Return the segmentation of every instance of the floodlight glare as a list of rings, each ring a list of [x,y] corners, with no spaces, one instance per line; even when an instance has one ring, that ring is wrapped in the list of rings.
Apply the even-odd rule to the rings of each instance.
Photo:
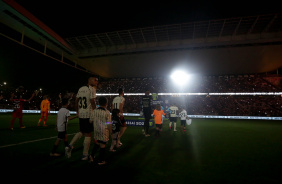
[[[170,77],[171,77],[171,78],[176,84],[181,85],[185,85],[187,82],[189,78],[189,75],[187,74],[183,71],[176,71],[172,73]]]

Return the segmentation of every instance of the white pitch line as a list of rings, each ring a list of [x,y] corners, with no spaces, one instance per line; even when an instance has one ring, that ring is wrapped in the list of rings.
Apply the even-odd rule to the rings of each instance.
[[[31,141],[27,141],[19,143],[6,145],[2,146],[0,146],[0,148],[2,148],[14,146],[23,144],[32,143],[45,140],[56,138],[58,136],[54,136],[52,137],[46,138],[33,140]],[[74,133],[72,134],[67,134],[70,135],[76,134]]]

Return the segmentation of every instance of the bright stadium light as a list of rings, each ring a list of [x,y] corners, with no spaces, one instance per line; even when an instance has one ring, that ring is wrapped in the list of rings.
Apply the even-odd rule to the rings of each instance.
[[[175,71],[170,75],[172,76],[170,76],[173,81],[175,84],[183,86],[186,85],[189,79],[189,75],[186,72],[179,70]]]

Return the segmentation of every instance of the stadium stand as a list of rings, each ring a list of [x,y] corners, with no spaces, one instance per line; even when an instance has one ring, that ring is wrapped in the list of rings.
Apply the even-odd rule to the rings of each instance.
[[[158,101],[167,107],[171,101],[175,102],[179,106],[184,106],[187,110],[188,114],[195,115],[211,115],[234,116],[264,116],[277,117],[282,115],[282,95],[252,95],[252,93],[258,92],[281,92],[282,76],[278,75],[227,75],[225,76],[207,76],[199,77],[197,81],[190,85],[185,90],[186,93],[223,93],[218,95],[202,95],[176,96],[167,95],[159,96]],[[125,93],[143,93],[147,88],[153,93],[178,93],[177,88],[169,87],[169,79],[163,78],[121,78],[117,79],[101,79],[97,91],[98,94],[113,94],[108,96],[110,105],[115,95],[117,89],[121,87],[125,88]],[[59,93],[50,94],[51,100],[51,110],[58,110],[60,106],[60,98],[67,96],[71,99],[69,109],[74,111],[74,102],[76,91],[72,92],[67,91],[60,97]],[[126,103],[124,108],[124,112],[131,113],[140,113],[140,95],[125,95]],[[11,92],[16,92],[16,87],[4,88],[2,85],[1,90],[1,94],[4,98],[0,100],[0,109],[12,109],[12,105],[9,100]],[[42,99],[44,95],[41,90],[36,97],[30,102],[25,104],[24,109],[29,110],[39,110]],[[235,92],[246,93],[251,93],[250,95],[226,95],[226,93],[237,93]],[[24,95],[30,96],[33,91],[31,90],[26,90]]]

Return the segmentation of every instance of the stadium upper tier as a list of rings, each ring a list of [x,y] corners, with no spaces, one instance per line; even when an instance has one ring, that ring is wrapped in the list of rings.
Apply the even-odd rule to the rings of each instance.
[[[177,93],[181,92],[190,93],[219,93],[242,92],[281,92],[282,77],[267,77],[251,75],[239,75],[235,76],[233,75],[229,76],[192,76],[188,82],[187,80],[187,84],[183,84],[183,86],[177,86],[168,78],[137,78],[125,79],[127,78],[113,79],[99,82],[98,91],[101,93],[115,93],[117,88],[122,87],[125,89],[125,93],[144,93],[147,89],[154,93]]]
[[[4,0],[0,2],[0,35],[8,39],[67,65],[105,78],[128,77],[162,77],[168,75],[174,67],[182,67],[189,71],[187,72],[208,75],[229,75],[233,74],[270,72],[282,67],[282,14],[280,13],[210,20],[190,22],[179,24],[162,25],[94,34],[75,36],[77,37],[63,38],[57,34],[40,20],[40,17],[36,17],[14,1]]]

